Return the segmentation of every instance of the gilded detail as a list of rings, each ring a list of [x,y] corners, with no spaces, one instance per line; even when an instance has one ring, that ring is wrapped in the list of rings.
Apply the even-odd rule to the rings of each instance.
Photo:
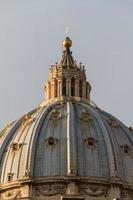
[[[35,117],[34,119],[29,113],[27,113],[24,115],[23,124],[21,124],[25,127],[29,125],[35,121]]]
[[[21,196],[21,192],[18,190],[12,190],[14,191],[10,190],[12,191],[8,191],[6,192],[1,194],[1,200],[17,200],[19,196],[20,198]]]
[[[10,124],[7,124],[4,129],[0,132],[0,137],[6,133],[10,130],[11,126]]]

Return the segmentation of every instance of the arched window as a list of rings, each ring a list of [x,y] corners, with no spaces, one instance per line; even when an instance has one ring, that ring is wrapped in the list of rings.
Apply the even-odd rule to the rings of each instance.
[[[75,79],[73,77],[71,80],[71,96],[75,96]]]
[[[62,84],[62,95],[64,95],[65,97],[66,93],[66,79],[63,79]]]

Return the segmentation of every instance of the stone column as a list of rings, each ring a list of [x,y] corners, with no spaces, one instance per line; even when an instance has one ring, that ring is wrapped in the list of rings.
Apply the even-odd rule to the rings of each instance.
[[[79,80],[75,80],[75,96],[79,96]]]
[[[53,98],[57,97],[56,96],[56,80],[54,80],[53,83]]]
[[[48,101],[51,97],[51,83],[49,82],[47,87],[48,89],[47,88],[48,97]]]
[[[109,196],[111,200],[118,200],[116,199],[120,200],[121,199],[121,195],[120,188],[119,187],[114,185],[115,186],[111,186],[111,188],[109,192]]]
[[[87,86],[87,91],[86,89],[87,92],[86,97],[89,101],[90,99],[90,89],[88,83]]]
[[[47,83],[44,87],[45,95],[45,99],[48,100],[48,85]]]
[[[61,96],[60,95],[60,80],[58,80],[57,83],[57,97]]]
[[[86,98],[86,83],[87,82],[83,81],[83,88],[82,97],[85,98]]]
[[[62,88],[63,90],[62,85],[62,80],[60,80],[60,96],[62,96]]]
[[[53,85],[51,81],[50,83],[50,92],[51,100],[53,97]]]
[[[57,86],[57,97],[63,96],[62,95],[62,79],[60,79],[59,81],[58,79]]]

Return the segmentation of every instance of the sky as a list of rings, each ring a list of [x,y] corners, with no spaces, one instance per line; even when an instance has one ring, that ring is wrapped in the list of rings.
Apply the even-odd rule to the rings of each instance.
[[[69,26],[69,35],[73,42],[72,48],[74,59],[84,64],[86,68],[86,73],[92,87],[91,98],[100,108],[114,115],[128,126],[133,126],[132,104],[133,100],[133,12],[133,0],[45,0],[0,0],[0,130],[9,123],[20,117],[25,113],[37,107],[44,99],[44,83],[47,81],[50,65],[60,60],[62,55],[62,42],[66,35],[66,27]]]

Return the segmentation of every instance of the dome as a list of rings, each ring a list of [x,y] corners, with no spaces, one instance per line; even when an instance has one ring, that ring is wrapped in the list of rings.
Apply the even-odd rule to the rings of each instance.
[[[45,100],[34,110],[25,114],[21,118],[6,126],[0,135],[0,199],[5,200],[29,199],[36,200],[54,199],[55,200],[61,199],[65,200],[69,199],[74,200],[78,199],[83,200],[102,200],[125,199],[129,200],[133,198],[133,174],[132,170],[133,162],[133,131],[116,118],[98,107],[91,104],[90,97],[91,86],[86,79],[85,70],[81,63],[78,65],[74,62],[72,54],[67,46],[61,62],[51,67],[50,72],[49,79],[45,86]]]

